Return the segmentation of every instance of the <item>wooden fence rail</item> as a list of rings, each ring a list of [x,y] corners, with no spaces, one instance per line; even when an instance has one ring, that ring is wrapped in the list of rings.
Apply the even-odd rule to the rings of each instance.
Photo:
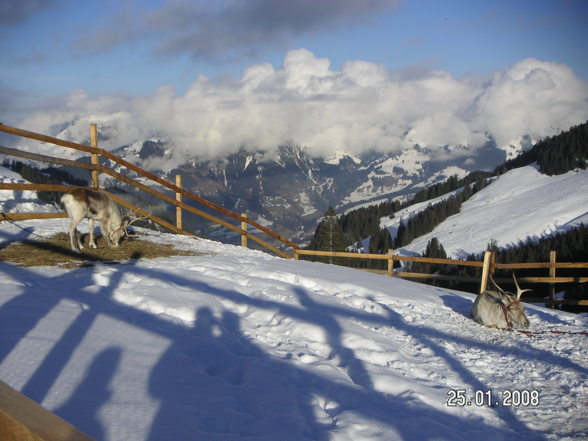
[[[569,302],[554,299],[555,289],[555,284],[566,283],[588,283],[588,277],[556,277],[556,269],[588,269],[588,262],[556,262],[556,254],[554,250],[550,254],[550,262],[511,263],[505,264],[495,262],[495,254],[489,251],[485,252],[483,261],[473,261],[419,257],[402,256],[393,254],[393,250],[389,250],[387,254],[365,254],[344,252],[307,250],[297,249],[295,253],[295,259],[299,259],[302,255],[321,257],[384,260],[388,261],[387,270],[365,270],[385,274],[391,277],[398,277],[416,279],[426,279],[447,280],[467,282],[480,282],[480,292],[487,290],[490,275],[498,269],[548,269],[551,274],[547,277],[517,277],[518,281],[525,283],[546,283],[550,285],[550,294],[549,299],[527,299],[527,301],[545,301],[549,304],[566,303],[588,306],[588,301],[584,300]],[[482,274],[480,278],[451,276],[438,274],[430,274],[401,271],[393,271],[394,261],[405,262],[417,262],[457,266],[477,267],[482,269]],[[511,279],[496,279],[495,282],[511,282]]]

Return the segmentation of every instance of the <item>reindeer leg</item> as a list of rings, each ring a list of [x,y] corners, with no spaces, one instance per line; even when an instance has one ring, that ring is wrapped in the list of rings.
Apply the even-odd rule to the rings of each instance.
[[[88,220],[89,224],[90,234],[89,242],[89,246],[95,249],[97,248],[96,244],[94,240],[94,219],[90,218]]]
[[[100,221],[100,229],[103,237],[105,238],[108,249],[109,248],[113,247],[112,246],[111,240],[107,227],[104,225],[106,221],[105,220],[101,220],[103,221]]]
[[[70,241],[70,246],[73,251],[78,251],[79,253],[79,247],[76,243],[78,240],[77,235],[77,231],[74,226],[73,230],[71,227],[73,224],[73,222],[70,222],[70,226],[68,230],[68,233]]]
[[[77,226],[81,221],[84,217],[80,218],[72,218],[69,228],[70,244],[73,251],[78,252],[84,248],[83,244],[82,244],[77,230]]]

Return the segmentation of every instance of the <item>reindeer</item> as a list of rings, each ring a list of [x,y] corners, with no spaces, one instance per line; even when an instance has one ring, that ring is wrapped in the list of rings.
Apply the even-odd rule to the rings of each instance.
[[[80,252],[84,247],[82,244],[76,227],[85,218],[89,218],[90,238],[89,245],[93,248],[97,248],[94,238],[94,220],[99,221],[101,231],[107,241],[109,247],[117,248],[121,239],[126,233],[126,227],[131,224],[128,222],[123,222],[121,214],[115,203],[106,195],[97,191],[85,188],[75,188],[61,197],[61,200],[64,205],[70,220],[69,230],[70,244],[73,251]]]
[[[520,300],[522,293],[532,290],[528,289],[522,290],[519,286],[513,272],[513,277],[517,290],[516,296],[501,289],[494,281],[491,276],[491,281],[498,290],[486,290],[479,294],[474,302],[471,311],[471,315],[474,321],[488,327],[502,329],[512,329],[513,324],[527,328],[529,323],[524,311],[524,307]]]

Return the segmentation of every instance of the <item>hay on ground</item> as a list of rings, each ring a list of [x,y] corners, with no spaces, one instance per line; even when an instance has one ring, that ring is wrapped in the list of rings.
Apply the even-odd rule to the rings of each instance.
[[[11,262],[26,267],[47,265],[52,266],[73,267],[90,265],[97,262],[103,262],[116,263],[133,259],[143,259],[181,255],[188,256],[199,255],[194,252],[179,250],[168,244],[162,244],[140,239],[138,235],[131,236],[122,242],[119,248],[107,248],[105,238],[96,237],[97,249],[90,248],[87,244],[87,235],[82,236],[82,240],[86,248],[80,253],[73,252],[69,245],[69,237],[64,233],[58,233],[46,240],[17,242],[0,249],[0,261]]]

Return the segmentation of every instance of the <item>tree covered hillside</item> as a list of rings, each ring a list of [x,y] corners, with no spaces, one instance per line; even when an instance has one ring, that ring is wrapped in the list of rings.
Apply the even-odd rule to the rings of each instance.
[[[333,248],[333,243],[320,237],[324,231],[331,231],[323,224],[327,223],[331,224],[334,213],[331,207],[319,223],[308,249],[314,249],[343,250],[367,237],[372,237],[374,243],[381,243],[370,247],[371,252],[380,252],[389,248],[388,243],[393,247],[399,246],[396,238],[385,239],[387,232],[382,231],[380,224],[380,217],[393,217],[395,213],[409,206],[437,198],[463,188],[468,188],[463,195],[457,197],[439,207],[431,207],[431,215],[426,215],[406,226],[407,234],[416,237],[431,230],[435,223],[454,213],[459,211],[459,204],[487,185],[487,178],[491,176],[490,172],[476,171],[462,179],[452,176],[445,181],[428,187],[419,191],[409,201],[390,200],[379,204],[360,208],[341,215],[336,218],[338,230],[342,237],[338,242],[338,248]],[[327,243],[328,248],[322,248],[317,246]],[[406,243],[407,237],[400,239]],[[430,218],[437,219],[430,222]]]
[[[543,140],[530,150],[496,168],[495,173],[474,173],[462,180],[453,177],[441,184],[422,190],[409,202],[388,201],[376,206],[365,207],[339,216],[338,224],[341,235],[346,238],[344,246],[320,240],[323,228],[318,228],[311,249],[343,249],[357,243],[356,249],[372,253],[384,253],[391,249],[405,247],[419,238],[422,246],[424,234],[429,243],[422,254],[427,257],[445,257],[443,238],[433,237],[437,227],[448,217],[461,212],[462,204],[496,179],[497,187],[484,196],[484,202],[490,209],[495,200],[501,199],[504,208],[515,199],[524,207],[526,202],[516,195],[523,194],[533,198],[533,204],[539,204],[546,197],[557,206],[558,213],[550,211],[542,215],[560,219],[568,218],[569,210],[562,213],[559,198],[576,195],[586,181],[582,173],[562,176],[570,171],[585,169],[588,158],[588,123],[573,128],[557,136]],[[555,249],[558,253],[557,261],[587,261],[588,237],[587,229],[584,225],[574,228],[567,227],[550,236],[543,237],[524,232],[526,222],[516,225],[523,233],[517,240],[503,242],[488,237],[489,247],[497,251],[497,261],[504,263],[518,262],[549,261],[549,252]],[[412,270],[425,273],[438,272],[449,275],[477,276],[462,268],[444,268],[421,264],[413,266]],[[382,267],[383,261],[348,260],[340,263],[352,266]],[[582,288],[559,286],[566,296],[584,296]],[[421,208],[400,213],[400,221],[393,222],[400,209],[421,204]],[[521,272],[522,276],[546,276],[545,272],[529,271]],[[560,271],[559,276],[586,276],[572,271]],[[452,284],[453,288],[475,291],[477,287]],[[512,217],[518,206],[512,206],[507,216],[511,222],[516,222]],[[534,297],[546,294],[544,287],[535,288]],[[487,220],[499,214],[491,210],[484,210]],[[506,176],[499,175],[518,168],[517,173],[505,180]],[[482,260],[481,254],[471,254],[468,259]],[[527,167],[526,172],[521,168],[535,163],[537,170]],[[543,185],[538,193],[534,190],[539,183]],[[554,225],[561,225],[562,220],[553,220]],[[583,213],[582,208],[584,204],[580,202],[578,213]],[[458,241],[461,236],[454,234],[453,239]],[[554,187],[556,180],[561,183]],[[390,229],[391,224],[399,225]],[[565,182],[575,182],[571,186]]]
[[[460,211],[460,204],[490,183],[488,179],[519,167],[536,163],[541,173],[549,175],[559,175],[578,168],[585,169],[588,163],[588,121],[561,133],[538,142],[533,148],[520,154],[517,158],[507,161],[495,169],[493,173],[480,171],[472,173],[462,179],[452,176],[445,181],[426,188],[416,193],[413,198],[403,203],[397,200],[391,200],[375,205],[360,208],[340,215],[337,222],[344,239],[344,248],[371,236],[376,242],[389,243],[395,248],[406,245],[413,239],[431,231],[439,223],[447,217]],[[380,225],[380,218],[387,216],[392,218],[396,212],[412,205],[437,198],[462,188],[462,194],[453,196],[442,203],[429,206],[415,218],[404,222],[398,230],[397,236],[386,240]],[[317,244],[326,242],[320,238],[321,231],[324,231],[323,220],[319,224],[309,248],[316,249]],[[369,249],[380,249],[379,245]]]
[[[588,163],[588,122],[574,127],[555,136],[547,138],[538,142],[529,150],[524,152],[517,157],[504,163],[495,169],[495,174],[502,174],[509,170],[531,164],[537,163],[541,172],[548,175],[557,175],[565,173],[576,168],[585,169]]]

